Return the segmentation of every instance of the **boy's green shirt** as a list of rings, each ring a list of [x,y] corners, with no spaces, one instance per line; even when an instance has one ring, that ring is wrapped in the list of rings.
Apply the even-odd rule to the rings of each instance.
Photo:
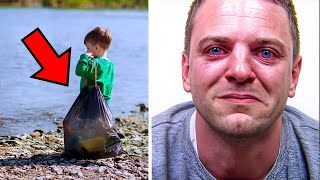
[[[99,58],[94,58],[96,59],[97,71],[97,84],[100,88],[100,89],[104,96],[107,104],[109,104],[111,98],[111,94],[113,86],[114,76],[114,67],[112,62],[111,61],[101,57]],[[89,55],[85,54],[81,54],[80,58],[76,67],[76,75],[81,76],[80,87],[81,91],[84,86],[84,79],[88,77],[88,86],[93,86],[94,84],[94,62],[93,60],[89,60]]]

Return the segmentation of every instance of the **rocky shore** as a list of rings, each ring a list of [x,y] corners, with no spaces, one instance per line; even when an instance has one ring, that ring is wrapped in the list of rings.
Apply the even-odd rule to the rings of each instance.
[[[134,113],[126,117],[120,117],[116,118],[117,124],[117,131],[121,139],[123,147],[126,153],[116,157],[93,160],[86,160],[68,159],[62,156],[64,148],[63,139],[63,129],[61,124],[62,120],[58,121],[58,125],[56,130],[47,132],[40,130],[36,130],[32,133],[12,136],[0,136],[0,179],[5,179],[9,180],[18,179],[34,179],[38,180],[53,179],[141,179],[148,179],[148,121],[144,114],[140,113]]]

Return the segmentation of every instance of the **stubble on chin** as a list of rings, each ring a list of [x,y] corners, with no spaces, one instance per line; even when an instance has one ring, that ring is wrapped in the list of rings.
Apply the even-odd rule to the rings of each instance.
[[[267,130],[271,128],[276,121],[276,119],[270,119],[269,113],[264,112],[256,112],[256,114],[247,114],[251,109],[247,106],[243,105],[239,105],[232,107],[227,107],[229,112],[234,110],[234,113],[227,114],[223,111],[219,111],[218,108],[214,107],[213,104],[201,104],[199,108],[195,102],[199,114],[212,130],[220,136],[227,139],[239,140],[244,139],[256,138],[263,135]]]

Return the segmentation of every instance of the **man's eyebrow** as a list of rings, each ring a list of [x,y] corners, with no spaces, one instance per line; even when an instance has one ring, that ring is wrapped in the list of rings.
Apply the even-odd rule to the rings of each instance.
[[[207,43],[217,42],[222,43],[230,42],[231,40],[230,38],[222,36],[207,36],[200,40],[199,45],[199,47],[201,47]]]
[[[276,39],[272,38],[258,38],[260,39],[256,39],[255,43],[263,45],[274,45],[280,48],[281,53],[285,53],[286,51],[285,52],[286,47],[285,44],[284,44],[280,41]]]

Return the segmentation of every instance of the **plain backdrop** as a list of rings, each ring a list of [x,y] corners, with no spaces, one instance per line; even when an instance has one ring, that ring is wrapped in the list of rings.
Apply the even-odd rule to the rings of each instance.
[[[184,41],[184,28],[191,0],[150,0],[149,3],[149,104],[150,108],[149,115],[151,117],[165,110],[178,103],[191,100],[191,95],[183,90],[181,72],[181,59]],[[295,98],[288,98],[288,104],[296,107],[315,119],[319,120],[319,0],[294,0],[297,13],[301,36],[301,54],[303,58],[302,68]]]

